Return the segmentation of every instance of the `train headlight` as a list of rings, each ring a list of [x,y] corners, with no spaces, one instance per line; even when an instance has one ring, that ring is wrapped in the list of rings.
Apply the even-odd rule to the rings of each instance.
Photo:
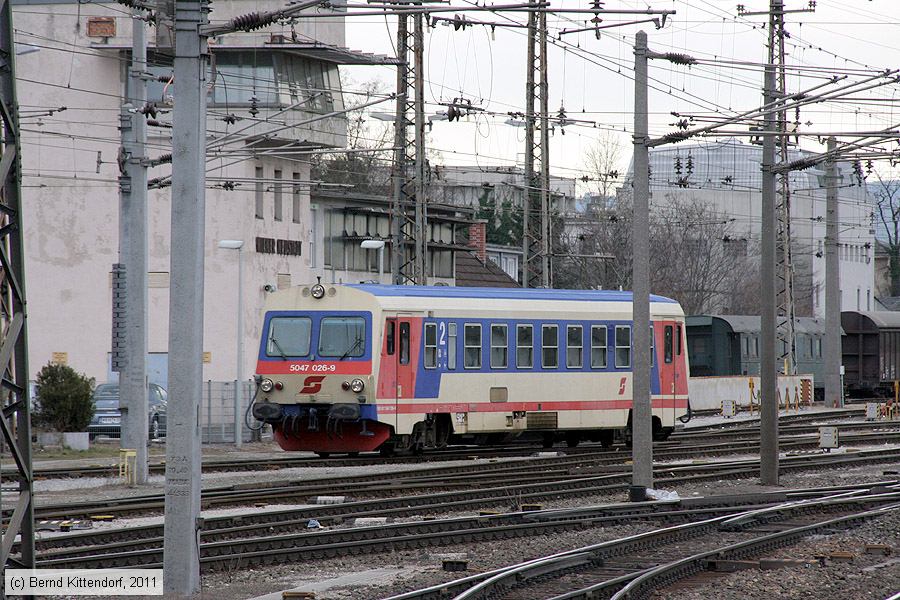
[[[358,393],[362,392],[365,388],[365,384],[363,380],[356,378],[358,379],[353,379],[350,383],[350,388],[354,393]]]
[[[265,378],[260,383],[260,388],[262,391],[267,393],[272,391],[274,387],[274,382],[270,379]]]
[[[310,293],[311,293],[312,297],[316,299],[320,299],[324,297],[325,293],[325,289],[323,285],[319,284],[315,284],[311,289]]]

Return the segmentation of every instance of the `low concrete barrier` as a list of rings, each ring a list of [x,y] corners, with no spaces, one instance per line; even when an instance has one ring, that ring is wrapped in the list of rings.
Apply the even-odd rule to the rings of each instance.
[[[750,405],[751,388],[755,395],[753,401],[754,409],[758,410],[759,405],[758,396],[760,384],[760,376],[721,376],[717,377],[689,377],[689,395],[692,410],[720,410],[723,399],[734,399],[738,407],[746,407]],[[785,388],[789,389],[791,405],[795,402],[795,394],[800,394],[802,405],[806,405],[807,401],[803,396],[804,385],[802,380],[807,380],[806,385],[811,392],[813,383],[813,375],[796,375],[792,376],[778,376],[779,397],[783,407],[784,403]]]

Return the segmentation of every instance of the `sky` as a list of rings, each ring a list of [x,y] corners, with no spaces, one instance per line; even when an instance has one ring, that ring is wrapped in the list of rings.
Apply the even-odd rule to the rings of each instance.
[[[552,173],[576,178],[586,173],[585,152],[610,130],[622,148],[619,170],[625,170],[631,157],[633,86],[632,74],[634,34],[641,29],[647,32],[651,51],[685,53],[705,62],[688,68],[657,60],[650,63],[651,93],[649,97],[651,136],[673,131],[673,111],[685,116],[725,116],[753,108],[761,104],[762,67],[766,54],[766,16],[738,16],[737,2],[705,0],[661,0],[657,2],[607,0],[606,9],[676,10],[659,30],[650,22],[604,30],[598,40],[592,32],[561,34],[561,30],[585,27],[584,15],[548,15],[550,113],[564,107],[568,118],[591,122],[552,131],[550,159]],[[815,12],[788,13],[786,50],[789,69],[787,89],[794,92],[824,83],[834,74],[848,74],[855,80],[900,65],[900,20],[895,16],[898,0],[818,0]],[[488,113],[524,112],[526,40],[525,29],[473,26],[458,31],[439,23],[425,31],[426,113],[430,114],[447,109],[439,104],[463,96]],[[523,163],[525,129],[506,124],[507,114],[479,114],[457,122],[435,121],[426,142],[444,164],[509,165]],[[900,87],[894,83],[853,96],[856,100],[814,105],[800,112],[801,130],[811,132],[872,131],[898,123],[893,101]],[[372,16],[346,18],[347,46],[356,50],[392,55],[397,19]],[[363,83],[379,79],[384,91],[394,91],[396,71],[391,67],[344,67],[344,89],[360,89]],[[467,18],[500,23],[526,23],[525,13],[468,12]],[[746,11],[766,11],[769,0],[744,0]],[[552,7],[583,8],[589,4],[572,0],[553,0]],[[807,0],[784,0],[787,10],[807,9]],[[816,139],[800,141],[802,146],[815,151],[823,148]],[[608,15],[603,24],[636,18]],[[466,6],[467,0],[453,0],[452,6]],[[391,111],[389,104],[371,110]]]

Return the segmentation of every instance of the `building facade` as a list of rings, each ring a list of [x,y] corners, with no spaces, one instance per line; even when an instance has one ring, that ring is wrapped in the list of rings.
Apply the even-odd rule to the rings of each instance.
[[[343,17],[337,10],[331,18],[299,19],[294,26],[273,26],[264,31],[210,39],[207,180],[205,249],[204,380],[236,379],[236,335],[245,341],[241,377],[249,377],[254,370],[264,301],[270,291],[326,276],[325,250],[319,241],[326,226],[325,215],[310,203],[310,152],[345,146],[346,124],[338,65],[389,61],[345,50]],[[16,45],[27,49],[17,60],[22,121],[22,180],[26,249],[26,278],[29,295],[29,359],[32,376],[48,361],[64,362],[101,382],[115,378],[109,363],[111,331],[111,268],[118,261],[118,190],[119,115],[127,80],[133,18],[120,4],[19,0],[15,3]],[[167,367],[171,206],[170,165],[162,164],[149,172],[162,186],[150,191],[148,232],[149,258],[148,322],[151,381],[166,385]],[[155,47],[151,32],[147,68],[153,78],[147,94],[161,126],[150,127],[147,154],[151,160],[171,152],[171,107],[174,88],[170,56]],[[280,0],[239,1],[216,4],[216,21],[251,12],[284,8]],[[244,297],[238,302],[238,260],[244,261]],[[219,240],[243,240],[241,251],[219,248]],[[243,310],[244,331],[236,332],[238,306]]]
[[[712,213],[728,222],[731,233],[727,241],[730,251],[756,256],[761,230],[761,146],[731,139],[714,142],[658,147],[650,150],[650,210],[662,213],[676,201],[696,201],[708,206]],[[874,203],[867,189],[864,173],[857,165],[844,162],[838,164],[840,180],[838,193],[839,215],[839,249],[842,310],[875,310],[875,232],[873,226]],[[793,172],[789,176],[795,297],[798,316],[824,317],[825,303],[825,228],[826,203],[824,166]],[[625,186],[619,190],[619,197],[630,197],[633,164],[629,169]],[[795,160],[807,155],[802,150],[790,150],[789,160]],[[756,279],[748,279],[747,286],[757,285]]]

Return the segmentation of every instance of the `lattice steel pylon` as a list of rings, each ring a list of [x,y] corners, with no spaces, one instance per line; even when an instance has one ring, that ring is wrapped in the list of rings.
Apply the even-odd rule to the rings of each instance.
[[[794,327],[796,314],[794,287],[794,266],[792,253],[790,172],[783,172],[779,174],[776,211],[777,217],[776,242],[777,310],[777,332],[779,352],[779,366],[783,368],[786,375],[796,373],[796,340]],[[773,53],[776,60],[777,76],[777,93],[780,103],[786,96],[786,67],[784,13],[776,13],[775,17],[777,25],[775,33],[778,45],[777,51]],[[777,114],[777,129],[781,134],[778,138],[777,150],[780,163],[789,162],[790,140],[787,129],[787,113],[781,109]]]
[[[11,0],[5,0],[0,8],[0,118],[2,122],[0,129],[0,232],[0,356],[1,387],[3,451],[11,454],[16,466],[18,480],[15,487],[0,482],[3,493],[17,492],[18,498],[0,542],[0,559],[5,568],[34,568],[34,526],[32,480],[30,406],[28,378],[24,265],[24,235],[22,219],[20,185],[21,173],[19,128],[15,81],[15,57]],[[21,535],[18,556],[12,556],[13,543],[17,535]],[[0,596],[6,598],[6,590],[0,587]]]
[[[528,33],[525,128],[525,164],[524,169],[525,191],[523,206],[523,271],[522,282],[524,287],[544,287],[552,287],[551,260],[549,150],[549,124],[547,62],[547,36],[546,11],[529,11]]]
[[[394,284],[427,284],[428,263],[427,242],[428,237],[426,183],[426,160],[424,146],[424,83],[423,60],[424,34],[422,13],[405,10],[410,5],[402,4],[398,15],[397,50],[398,60],[403,62],[397,66],[397,92],[395,126],[395,145],[393,169],[392,243],[391,254],[392,279]],[[412,31],[409,26],[412,19]]]

